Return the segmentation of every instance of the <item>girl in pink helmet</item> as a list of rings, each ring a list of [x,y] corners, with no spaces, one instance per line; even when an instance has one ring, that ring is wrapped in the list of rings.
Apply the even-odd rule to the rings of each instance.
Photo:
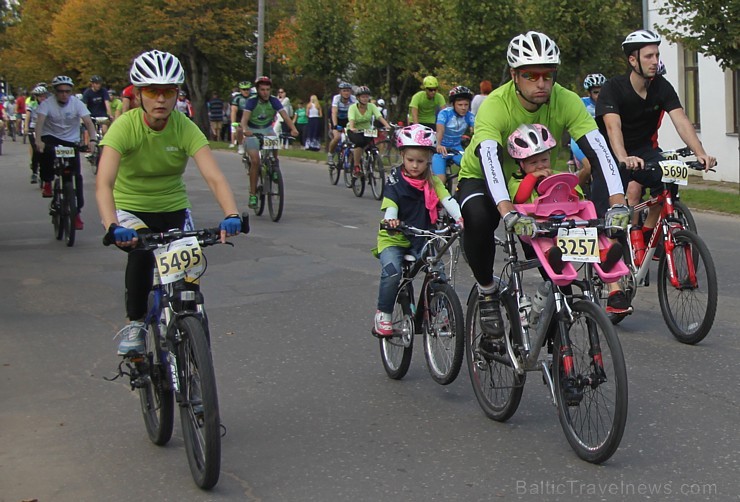
[[[401,221],[416,228],[425,229],[432,229],[438,218],[438,207],[440,203],[456,222],[462,224],[461,212],[457,201],[452,198],[440,179],[432,174],[430,167],[431,158],[437,147],[437,136],[431,128],[419,124],[415,124],[398,130],[397,145],[401,154],[402,164],[392,169],[387,178],[381,209],[384,213],[384,221],[392,228],[397,227]],[[378,299],[373,331],[377,336],[391,336],[393,332],[391,319],[397,290],[401,279],[402,261],[405,254],[418,254],[425,241],[421,238],[414,242],[398,232],[392,236],[385,230],[380,230],[377,239],[377,247],[374,252],[381,262],[381,273]]]

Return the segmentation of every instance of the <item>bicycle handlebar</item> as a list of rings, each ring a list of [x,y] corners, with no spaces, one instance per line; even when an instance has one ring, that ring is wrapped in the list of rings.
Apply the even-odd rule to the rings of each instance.
[[[390,232],[402,232],[406,237],[423,236],[433,237],[440,236],[446,236],[462,232],[462,227],[454,222],[441,229],[435,230],[424,230],[407,224],[401,221],[398,226],[394,228],[390,227],[387,222],[384,221],[380,223],[380,229]]]
[[[151,233],[142,233],[138,234],[138,242],[135,249],[153,250],[165,244],[187,237],[196,237],[200,245],[204,247],[220,243],[220,235],[221,229],[218,227],[200,229],[188,231],[177,229],[173,229],[165,232]],[[241,234],[248,234],[250,230],[248,213],[244,212],[241,216],[242,224]],[[109,246],[115,243],[110,233],[106,233],[103,238],[103,246]]]

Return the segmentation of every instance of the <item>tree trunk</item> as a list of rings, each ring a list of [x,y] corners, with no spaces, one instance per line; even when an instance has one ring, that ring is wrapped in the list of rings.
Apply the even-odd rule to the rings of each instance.
[[[190,94],[190,98],[193,111],[193,120],[210,140],[210,129],[206,104],[208,97],[209,73],[209,66],[207,58],[197,50],[193,38],[188,41],[187,49],[185,54],[186,68],[186,80]]]

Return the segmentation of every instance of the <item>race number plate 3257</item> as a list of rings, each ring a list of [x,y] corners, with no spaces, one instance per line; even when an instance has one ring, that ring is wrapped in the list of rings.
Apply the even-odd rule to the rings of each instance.
[[[168,284],[186,278],[196,278],[203,272],[204,260],[202,251],[196,237],[187,237],[173,242],[164,247],[157,248],[154,252],[155,259],[160,276],[162,284]]]
[[[560,228],[557,235],[556,244],[562,251],[562,261],[600,263],[597,228],[572,228],[572,229]]]

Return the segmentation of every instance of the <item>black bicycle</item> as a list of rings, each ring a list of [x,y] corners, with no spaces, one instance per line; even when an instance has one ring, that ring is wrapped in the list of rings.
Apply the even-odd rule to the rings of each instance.
[[[413,348],[414,334],[422,334],[426,359],[431,377],[439,384],[446,385],[454,381],[459,373],[464,355],[464,318],[461,304],[453,286],[449,283],[443,260],[447,252],[463,231],[456,223],[439,230],[429,231],[402,224],[393,229],[382,223],[381,228],[391,232],[398,231],[411,238],[420,237],[427,239],[418,258],[410,254],[405,256],[402,267],[402,279],[398,290],[392,315],[393,336],[379,336],[381,359],[386,372],[391,379],[402,379],[409,369]],[[424,273],[424,278],[417,303],[414,303],[413,279],[420,273]],[[454,275],[454,271],[450,271],[450,276]]]
[[[56,145],[54,149],[54,179],[52,183],[53,190],[49,208],[56,239],[60,240],[64,239],[68,248],[74,245],[76,232],[75,219],[78,213],[75,184],[74,169],[74,160],[77,155],[77,147]]]
[[[201,248],[220,243],[220,229],[218,227],[191,231],[173,230],[164,233],[139,234],[138,248],[151,251],[155,254],[154,281],[148,304],[149,309],[144,321],[146,332],[144,353],[131,352],[124,357],[113,380],[123,376],[129,376],[131,389],[139,392],[141,408],[148,436],[153,443],[160,446],[164,445],[171,439],[174,423],[174,403],[178,402],[186,454],[194,481],[201,489],[211,489],[219,480],[221,455],[221,426],[215,375],[210,348],[210,340],[203,294],[195,284],[206,271],[207,259]],[[242,233],[249,233],[248,214],[242,214]],[[107,235],[102,242],[107,246],[113,243]]]
[[[360,197],[363,195],[366,183],[370,186],[373,196],[377,200],[382,200],[383,196],[385,180],[385,169],[378,149],[375,143],[378,131],[377,129],[367,129],[362,132],[365,136],[370,138],[370,142],[363,149],[360,171],[352,173],[351,187],[355,196]]]
[[[110,124],[110,119],[107,117],[91,117],[96,127],[96,136],[95,141],[90,141],[89,146],[89,152],[85,156],[90,164],[94,175],[97,175],[101,151],[99,144],[103,137],[103,126]]]
[[[282,216],[284,204],[284,182],[276,152],[280,147],[280,141],[286,139],[293,140],[292,136],[286,135],[280,135],[280,137],[266,136],[259,133],[252,133],[259,140],[260,146],[259,154],[260,160],[259,176],[255,193],[258,199],[258,206],[254,208],[255,214],[259,216],[263,214],[266,201],[272,221],[277,222]],[[248,174],[250,171],[250,156],[245,152],[242,161]]]
[[[473,285],[467,304],[466,326],[467,356],[470,379],[478,402],[488,417],[501,422],[508,420],[518,409],[528,372],[539,371],[548,386],[567,440],[579,457],[589,462],[600,463],[610,458],[617,449],[623,435],[627,417],[628,397],[626,366],[621,346],[614,327],[591,292],[592,263],[585,263],[586,278],[582,280],[572,280],[571,284],[579,288],[581,293],[567,294],[549,281],[539,286],[537,308],[524,291],[522,273],[526,270],[543,266],[538,258],[520,261],[516,250],[517,240],[513,233],[508,232],[504,241],[496,237],[496,245],[504,248],[506,252],[503,279],[497,279],[505,334],[492,348],[484,351],[480,345],[483,333],[480,323],[478,287]],[[603,222],[565,220],[538,223],[538,233],[549,238],[560,228],[567,229],[586,225],[603,229]],[[567,238],[563,244],[567,249],[575,241]],[[586,242],[573,248],[588,247]],[[595,242],[590,247],[597,249]]]

